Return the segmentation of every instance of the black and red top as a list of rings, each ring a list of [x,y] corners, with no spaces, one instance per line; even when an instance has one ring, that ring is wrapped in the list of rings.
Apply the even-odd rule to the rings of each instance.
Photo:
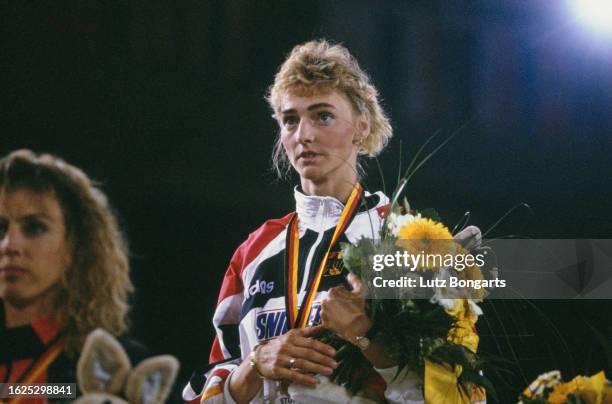
[[[53,316],[44,317],[22,326],[11,328],[5,328],[4,310],[0,300],[0,383],[45,383],[74,382],[76,378],[76,363],[68,358],[64,352],[64,345],[62,329],[62,323]],[[46,399],[34,399],[30,397],[27,403],[46,403]]]

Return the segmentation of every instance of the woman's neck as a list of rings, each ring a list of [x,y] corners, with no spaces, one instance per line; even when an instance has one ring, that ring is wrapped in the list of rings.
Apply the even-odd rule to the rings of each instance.
[[[356,175],[350,179],[339,181],[325,181],[317,183],[309,180],[303,179],[301,181],[301,187],[303,192],[308,195],[317,196],[328,196],[333,197],[344,204],[346,203],[357,181]]]
[[[13,328],[32,323],[32,322],[48,315],[52,312],[50,303],[45,299],[37,299],[33,302],[30,302],[26,304],[12,304],[8,301],[4,299],[5,328]]]

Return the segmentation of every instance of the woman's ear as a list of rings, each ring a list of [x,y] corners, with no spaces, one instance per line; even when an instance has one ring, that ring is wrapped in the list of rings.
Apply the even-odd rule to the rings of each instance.
[[[356,134],[353,143],[357,145],[361,145],[364,141],[370,134],[370,125],[369,120],[366,114],[362,114],[358,116],[356,124]]]

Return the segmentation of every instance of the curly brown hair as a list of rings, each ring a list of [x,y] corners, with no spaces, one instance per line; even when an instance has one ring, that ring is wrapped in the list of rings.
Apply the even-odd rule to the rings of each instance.
[[[129,274],[128,247],[105,195],[82,170],[51,154],[36,154],[26,149],[15,151],[0,159],[0,191],[9,192],[25,189],[40,193],[50,193],[56,197],[62,210],[66,232],[66,237],[72,257],[60,283],[55,300],[55,311],[64,323],[67,336],[66,352],[72,355],[79,352],[87,334],[97,327],[103,328],[115,335],[125,332],[127,327],[128,298],[133,289]]]
[[[275,118],[279,119],[282,100],[283,95],[289,92],[302,95],[310,95],[314,92],[321,92],[338,91],[347,97],[356,113],[365,115],[370,125],[370,132],[361,141],[359,145],[359,154],[363,156],[376,157],[386,145],[392,136],[392,129],[389,120],[380,104],[378,92],[372,84],[367,74],[361,69],[356,60],[344,46],[337,44],[332,44],[325,40],[315,40],[294,47],[287,58],[281,66],[269,91],[266,98],[273,111]],[[277,138],[272,157],[273,165],[279,177],[284,177],[290,168],[287,156],[281,144],[279,134]]]

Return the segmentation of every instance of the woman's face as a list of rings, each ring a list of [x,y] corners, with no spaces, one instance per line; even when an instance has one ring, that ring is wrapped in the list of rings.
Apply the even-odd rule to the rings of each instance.
[[[40,302],[51,296],[67,267],[70,260],[69,246],[66,240],[66,232],[62,210],[55,196],[51,193],[39,193],[25,189],[0,192],[0,297],[10,304],[21,307]]]
[[[304,96],[288,93],[283,97],[279,119],[281,130],[281,142],[293,167],[301,177],[302,182],[307,181],[318,183],[333,180],[347,181],[356,178],[356,164],[358,149],[355,143],[355,137],[358,132],[357,128],[363,120],[362,116],[355,116],[349,100],[336,90],[328,93],[315,93],[309,96]]]

